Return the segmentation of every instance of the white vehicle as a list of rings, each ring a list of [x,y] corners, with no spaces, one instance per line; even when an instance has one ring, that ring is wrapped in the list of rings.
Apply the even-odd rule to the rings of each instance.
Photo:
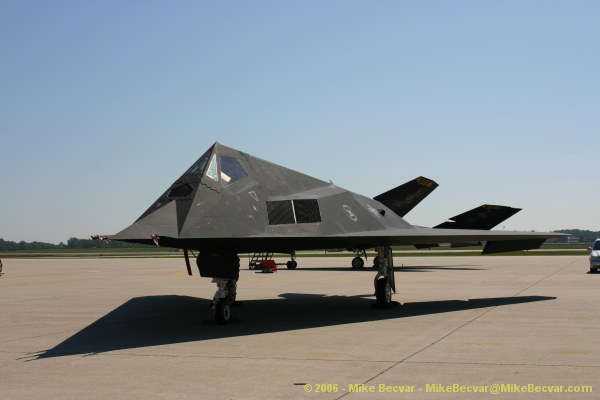
[[[600,268],[600,239],[596,239],[592,247],[587,249],[591,251],[589,261],[590,259],[590,272],[594,273],[598,272],[598,268]]]

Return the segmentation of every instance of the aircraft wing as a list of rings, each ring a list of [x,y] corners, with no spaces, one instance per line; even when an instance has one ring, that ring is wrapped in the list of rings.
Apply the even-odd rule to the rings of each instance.
[[[398,245],[416,245],[426,247],[440,243],[461,243],[486,241],[486,246],[481,254],[488,254],[540,248],[546,239],[564,236],[560,233],[540,232],[500,231],[461,229],[443,229],[435,228],[415,227],[411,229],[388,229],[377,232],[359,232],[345,236],[356,242],[384,243],[391,246]]]
[[[539,248],[546,239],[564,236],[561,233],[477,230],[444,229],[417,227],[413,227],[406,229],[398,229],[392,228],[369,231],[352,232],[329,235],[317,235],[313,232],[304,232],[304,234],[265,234],[237,237],[183,238],[176,238],[165,236],[157,236],[142,238],[126,238],[120,234],[109,237],[110,239],[121,240],[143,244],[159,244],[166,247],[194,249],[216,249],[232,251],[238,253],[269,252],[290,253],[301,250],[324,250],[333,248],[360,249],[369,249],[379,246],[418,245],[425,247],[431,247],[441,243],[448,243],[487,242],[482,254],[487,254]]]

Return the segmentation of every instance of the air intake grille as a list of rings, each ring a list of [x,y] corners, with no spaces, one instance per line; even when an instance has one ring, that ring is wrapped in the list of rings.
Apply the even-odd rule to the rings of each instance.
[[[297,223],[312,223],[321,222],[320,209],[319,211],[318,201],[315,199],[311,199],[307,200],[294,200],[293,204],[295,211],[296,219]]]
[[[185,198],[189,196],[193,193],[193,189],[194,190],[192,186],[188,184],[182,184],[170,190],[167,196],[168,198],[173,199],[178,199]]]
[[[291,200],[287,200],[285,201],[267,201],[267,207],[269,223],[270,225],[293,224],[295,223],[294,214]]]
[[[269,224],[272,225],[311,223],[316,223],[321,222],[320,212],[318,202],[316,199],[307,199],[304,200],[267,201],[267,207]]]

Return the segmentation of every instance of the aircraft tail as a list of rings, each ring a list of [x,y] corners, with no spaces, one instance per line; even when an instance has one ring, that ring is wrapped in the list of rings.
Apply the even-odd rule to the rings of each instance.
[[[470,229],[489,230],[501,223],[521,210],[520,208],[514,208],[506,206],[484,204],[478,207],[453,217],[441,224],[435,226],[435,228],[450,229]]]
[[[496,226],[521,210],[520,208],[514,208],[507,206],[493,205],[485,204],[453,217],[446,221],[434,227],[444,229],[463,229],[486,230],[490,230]],[[481,245],[481,242],[470,242],[468,243],[455,243],[451,244],[451,248],[474,246]],[[438,247],[438,243],[431,245],[416,245],[415,247],[419,249]],[[492,249],[497,245],[494,243]],[[495,252],[491,250],[487,253]],[[512,250],[503,250],[506,251],[514,251]]]
[[[389,208],[402,218],[411,210],[434,190],[438,187],[438,184],[434,181],[421,176],[400,186],[374,197],[374,200],[378,201]]]

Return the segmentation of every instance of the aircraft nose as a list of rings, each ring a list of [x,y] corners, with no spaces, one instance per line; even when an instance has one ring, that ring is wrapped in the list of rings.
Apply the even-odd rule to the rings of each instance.
[[[178,238],[177,215],[177,209],[176,202],[170,202],[150,210],[131,225],[115,235],[112,238],[116,240],[131,240],[147,242],[151,240],[156,242],[155,237],[167,237]]]

